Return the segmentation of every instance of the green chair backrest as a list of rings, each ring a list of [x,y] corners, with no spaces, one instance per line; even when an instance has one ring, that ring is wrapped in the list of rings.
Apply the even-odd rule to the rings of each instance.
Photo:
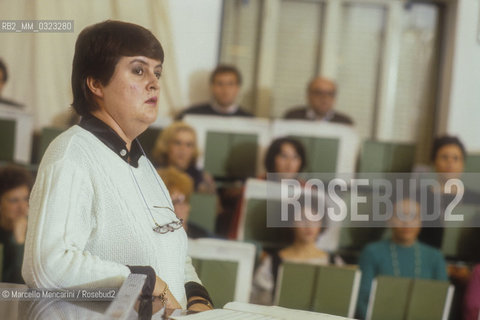
[[[406,320],[440,320],[447,319],[449,314],[451,302],[453,295],[453,287],[448,282],[422,279],[416,279],[413,283]]]
[[[318,312],[347,317],[353,317],[355,310],[360,280],[360,272],[354,268],[330,266],[322,266],[311,264],[301,263],[285,262],[281,265],[278,277],[275,298],[275,304],[283,307]]]
[[[290,136],[293,138],[301,142],[305,148],[306,154],[307,164],[304,170],[306,172],[317,172],[332,173],[336,172],[339,146],[339,138],[325,138],[301,136]]]
[[[40,143],[40,145],[36,159],[40,162],[46,150],[51,142],[59,135],[65,130],[53,127],[46,127],[41,130]]]
[[[413,166],[415,154],[415,145],[411,144],[381,142],[368,140],[363,143],[359,161],[358,171],[362,173],[377,172],[410,172]]]
[[[480,181],[479,177],[480,173],[480,154],[471,154],[466,157],[464,173],[462,177],[462,180],[464,184],[466,189],[475,192],[480,193]]]
[[[190,198],[190,205],[191,209],[189,219],[190,222],[199,226],[213,234],[215,231],[215,227],[217,204],[217,199],[216,195],[212,194],[198,193],[193,193]]]
[[[216,308],[220,308],[228,302],[230,302],[234,300],[236,281],[236,276],[238,268],[238,263],[233,261],[212,260],[193,258],[192,263],[195,268],[200,279],[205,287],[208,291]]]
[[[392,320],[401,320],[405,319],[413,279],[387,276],[378,276],[372,284],[372,291],[369,303],[369,309],[372,308],[367,313],[367,319],[372,320],[383,320],[387,319]],[[374,296],[373,305],[372,305],[372,295]]]
[[[480,246],[478,240],[478,228],[472,227],[470,226],[476,226],[480,225],[480,207],[473,205],[459,205],[452,210],[452,215],[463,214],[464,221],[454,222],[449,222],[445,225],[441,250],[446,257],[455,259],[472,261],[476,260],[480,251]]]
[[[14,161],[15,139],[16,123],[14,120],[0,119],[0,161],[12,162]]]
[[[315,289],[313,297],[313,302],[312,311],[347,317],[353,318],[354,316],[358,293],[361,272],[354,268],[347,267],[321,266],[318,269],[318,273],[315,284]]]
[[[464,171],[467,172],[475,172],[480,173],[480,154],[470,154],[466,156],[465,167]]]
[[[453,294],[453,287],[449,282],[434,280],[403,278],[387,276],[378,276],[372,286],[372,292],[369,303],[369,310],[367,313],[367,319],[372,320],[395,319],[420,320],[443,320],[448,318]]]
[[[246,206],[243,241],[247,241],[251,242],[260,243],[263,247],[278,248],[288,243],[289,229],[287,228],[267,228],[267,199],[249,199]],[[273,200],[270,200],[270,205],[274,205]]]
[[[204,169],[216,178],[243,178],[255,176],[256,171],[258,138],[256,134],[242,134],[208,131],[206,139],[205,156]]]
[[[311,264],[307,264],[284,262],[280,268],[277,282],[276,305],[288,308],[304,310],[311,310],[313,294],[315,290],[315,285],[318,271],[316,266]]]
[[[365,245],[371,242],[377,241],[381,239],[385,229],[380,227],[356,227],[351,223],[351,219],[347,219],[343,224],[340,231],[339,248],[343,250],[354,251],[361,251]],[[373,211],[373,195],[371,192],[363,191],[359,191],[357,195],[359,196],[366,197],[366,203],[359,203],[358,208],[358,214],[363,215],[367,214],[371,216]],[[346,203],[347,207],[348,217],[351,217],[351,192],[347,192],[342,196],[342,200]]]
[[[158,128],[152,128],[150,127],[138,137],[138,139],[147,156],[150,159],[152,159],[151,156],[157,139],[162,129]]]

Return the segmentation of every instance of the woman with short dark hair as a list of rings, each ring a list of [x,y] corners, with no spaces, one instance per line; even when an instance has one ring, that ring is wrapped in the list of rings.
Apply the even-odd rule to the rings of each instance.
[[[278,138],[271,143],[266,153],[264,164],[267,173],[279,173],[295,175],[302,171],[306,165],[306,157],[305,150],[301,142],[295,139],[288,137],[281,137],[283,138]]]
[[[1,281],[15,283],[23,283],[21,272],[26,232],[28,209],[28,203],[32,182],[32,178],[29,172],[21,167],[13,166],[8,166],[0,169],[0,243],[3,247],[3,264]]]
[[[164,55],[161,45],[150,31],[138,25],[116,21],[107,21],[84,28],[76,42],[72,73],[73,107],[82,118],[81,122],[63,133],[50,144],[41,162],[36,183],[32,191],[30,216],[22,275],[30,287],[64,288],[73,287],[119,287],[130,273],[145,273],[147,280],[142,294],[157,296],[170,308],[186,308],[197,311],[211,309],[211,300],[198,278],[187,254],[187,238],[180,219],[176,216],[168,191],[136,139],[156,119],[158,110],[159,81],[162,71]]]

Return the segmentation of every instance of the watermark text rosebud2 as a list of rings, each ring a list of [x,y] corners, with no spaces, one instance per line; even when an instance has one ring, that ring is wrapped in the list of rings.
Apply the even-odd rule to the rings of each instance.
[[[473,193],[466,190],[466,186],[462,177],[457,177],[441,180],[433,174],[427,174],[414,176],[405,173],[391,174],[380,174],[374,173],[357,178],[337,176],[330,174],[316,174],[295,178],[284,178],[280,175],[268,174],[267,193],[267,227],[292,227],[296,223],[300,221],[316,222],[325,220],[336,223],[346,223],[352,227],[385,227],[394,217],[401,221],[412,219],[412,215],[406,213],[418,207],[418,216],[423,226],[430,227],[467,223],[463,226],[480,226],[480,187],[473,185],[470,178],[467,186],[479,190],[478,196],[465,196]],[[478,212],[474,217],[465,215],[465,206],[469,206]],[[396,205],[405,202],[411,203],[412,208],[400,207]],[[480,173],[477,178],[480,185]]]

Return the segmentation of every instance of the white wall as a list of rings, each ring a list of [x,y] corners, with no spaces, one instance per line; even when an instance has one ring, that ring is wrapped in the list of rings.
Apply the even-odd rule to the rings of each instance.
[[[222,0],[184,0],[180,1],[176,0],[169,0],[170,20],[172,24],[172,32],[174,39],[174,49],[179,82],[181,87],[182,99],[183,105],[186,106],[209,99],[208,82],[209,73],[216,66],[220,39],[221,18]],[[165,61],[168,63],[168,56]]]
[[[453,50],[452,73],[448,114],[446,114],[446,132],[450,134],[458,135],[465,144],[468,151],[473,152],[480,152],[480,41],[478,38],[480,19],[480,0],[458,0],[456,15],[455,37]]]

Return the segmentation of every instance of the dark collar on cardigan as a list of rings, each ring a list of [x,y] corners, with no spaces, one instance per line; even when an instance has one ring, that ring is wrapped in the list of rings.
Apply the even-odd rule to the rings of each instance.
[[[125,141],[111,128],[105,123],[99,119],[91,115],[82,117],[79,126],[93,134],[108,147],[126,162],[136,168],[138,167],[138,162],[143,153],[143,152],[138,139],[132,141],[130,153],[127,149]]]

